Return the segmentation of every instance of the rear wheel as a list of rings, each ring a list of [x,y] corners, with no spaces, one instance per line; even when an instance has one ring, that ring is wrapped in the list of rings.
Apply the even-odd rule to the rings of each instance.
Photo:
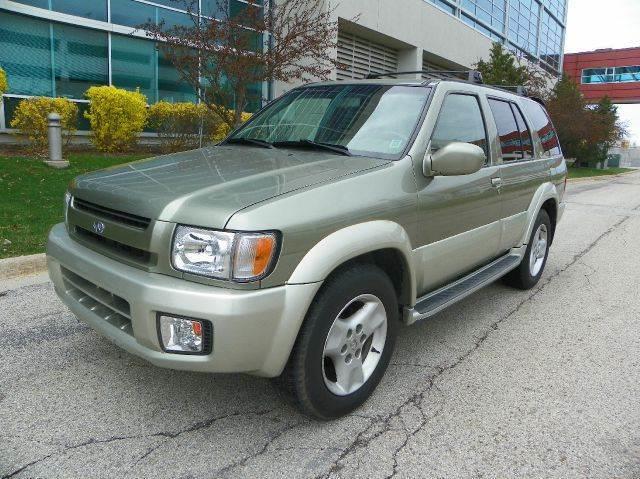
[[[537,284],[543,273],[547,261],[551,237],[552,228],[550,219],[548,214],[545,210],[541,210],[536,218],[530,239],[528,243],[524,258],[517,268],[505,276],[505,283],[516,288],[525,290],[531,288]]]
[[[395,290],[388,276],[375,265],[358,265],[338,273],[327,281],[310,307],[287,365],[280,380],[301,410],[308,415],[325,420],[342,416],[359,407],[370,396],[385,372],[393,351],[398,323],[398,308]]]

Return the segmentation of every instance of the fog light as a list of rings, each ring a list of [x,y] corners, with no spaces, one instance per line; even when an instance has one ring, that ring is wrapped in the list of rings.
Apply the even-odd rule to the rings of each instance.
[[[170,352],[192,354],[201,354],[205,352],[205,326],[204,321],[175,317],[159,314],[159,330],[161,342],[165,351]]]

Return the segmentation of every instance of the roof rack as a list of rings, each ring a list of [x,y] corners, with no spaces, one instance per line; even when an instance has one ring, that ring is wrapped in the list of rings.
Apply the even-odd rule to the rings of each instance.
[[[528,92],[526,87],[522,85],[486,85],[484,86],[500,89],[514,93],[521,96],[528,96]]]
[[[395,78],[399,75],[414,74],[421,74],[427,79],[449,80],[450,79],[462,80],[478,84],[482,84],[483,82],[481,73],[476,70],[452,70],[448,71],[442,70],[418,70],[416,71],[403,71],[383,73],[369,73],[366,78],[369,79],[375,79],[387,77],[391,77]]]

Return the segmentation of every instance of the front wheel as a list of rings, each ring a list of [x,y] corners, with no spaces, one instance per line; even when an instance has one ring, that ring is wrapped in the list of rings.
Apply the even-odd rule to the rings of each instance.
[[[385,372],[393,351],[398,323],[398,305],[394,287],[387,275],[378,267],[371,265],[358,265],[338,273],[327,281],[316,297],[310,308],[280,382],[293,397],[299,408],[308,415],[325,420],[340,417],[359,407],[370,396]]]
[[[516,288],[525,290],[531,288],[537,284],[543,273],[547,260],[551,239],[552,225],[548,214],[545,210],[541,210],[536,219],[529,242],[526,249],[525,255],[520,265],[514,270],[505,276],[505,283]]]

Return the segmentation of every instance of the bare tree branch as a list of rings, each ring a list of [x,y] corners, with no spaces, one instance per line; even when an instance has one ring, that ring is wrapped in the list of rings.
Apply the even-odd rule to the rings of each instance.
[[[249,0],[245,8],[233,12],[225,0],[216,0],[216,6],[221,18],[200,17],[195,0],[174,0],[186,6],[192,25],[167,27],[164,23],[158,24],[149,23],[142,26],[148,37],[157,41],[162,54],[172,63],[183,80],[193,87],[201,101],[231,127],[238,126],[242,112],[249,103],[262,100],[262,95],[252,91],[252,85],[260,85],[264,82],[321,79],[327,79],[337,64],[332,52],[335,48],[338,26],[334,13],[336,8],[328,6],[324,0],[264,0],[265,5],[260,5],[257,0]]]

